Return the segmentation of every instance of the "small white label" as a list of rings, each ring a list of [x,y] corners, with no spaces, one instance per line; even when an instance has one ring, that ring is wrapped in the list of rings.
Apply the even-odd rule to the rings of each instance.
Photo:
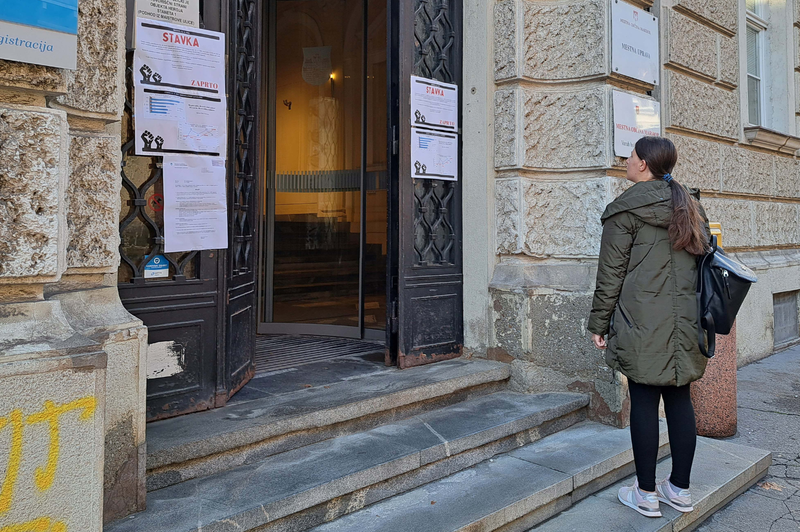
[[[447,180],[454,181],[458,179],[458,135],[450,133],[423,130],[416,128],[412,128],[411,165],[412,178]]]

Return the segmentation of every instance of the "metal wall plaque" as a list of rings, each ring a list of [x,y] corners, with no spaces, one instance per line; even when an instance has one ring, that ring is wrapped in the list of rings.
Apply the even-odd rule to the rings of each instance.
[[[660,106],[659,102],[625,92],[614,90],[613,95],[614,142],[615,155],[626,158],[630,156],[636,142],[644,136],[660,136]]]
[[[658,86],[660,80],[658,19],[650,13],[619,0],[612,0],[612,72]]]

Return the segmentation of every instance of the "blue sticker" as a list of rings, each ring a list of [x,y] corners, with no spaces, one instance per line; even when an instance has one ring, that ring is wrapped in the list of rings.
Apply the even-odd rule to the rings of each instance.
[[[165,278],[169,277],[169,263],[163,255],[155,255],[146,263],[144,271],[144,278]]]

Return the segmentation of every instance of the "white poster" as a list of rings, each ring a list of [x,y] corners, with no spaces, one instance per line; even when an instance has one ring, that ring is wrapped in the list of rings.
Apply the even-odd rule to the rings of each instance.
[[[199,0],[136,0],[136,17],[164,21],[177,24],[199,28]]]
[[[612,0],[612,68],[613,72],[655,85],[659,85],[659,45],[658,22],[657,18],[648,12],[619,0]]]
[[[441,129],[449,131],[458,131],[458,86],[415,76],[411,76],[411,126]]]
[[[0,59],[68,69],[76,69],[77,56],[78,0],[0,1]]]
[[[302,77],[305,82],[314,86],[320,86],[330,81],[332,73],[331,54],[331,46],[324,46],[322,47],[303,47],[303,53],[304,59],[302,67]]]
[[[225,37],[223,33],[197,29],[191,29],[164,22],[137,18],[136,35],[136,47],[134,55],[135,138],[137,155],[176,155],[226,157]]]
[[[165,249],[166,253],[210,249],[225,249],[228,244],[228,231],[225,171],[225,160],[220,158],[200,157],[165,157],[163,168],[164,192],[164,231]]]
[[[630,156],[636,142],[644,136],[660,136],[660,106],[659,102],[624,92],[613,90],[614,141],[615,155],[626,158]]]
[[[458,180],[458,136],[451,133],[428,131],[412,128],[412,145],[411,150],[412,172],[412,178],[423,178],[445,180]]]

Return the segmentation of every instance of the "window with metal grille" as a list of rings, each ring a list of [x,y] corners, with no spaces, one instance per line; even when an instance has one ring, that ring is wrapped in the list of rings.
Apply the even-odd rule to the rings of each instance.
[[[800,324],[798,320],[798,296],[800,292],[796,291],[789,292],[777,293],[773,295],[774,319],[774,345],[777,347],[790,343],[800,338]]]

